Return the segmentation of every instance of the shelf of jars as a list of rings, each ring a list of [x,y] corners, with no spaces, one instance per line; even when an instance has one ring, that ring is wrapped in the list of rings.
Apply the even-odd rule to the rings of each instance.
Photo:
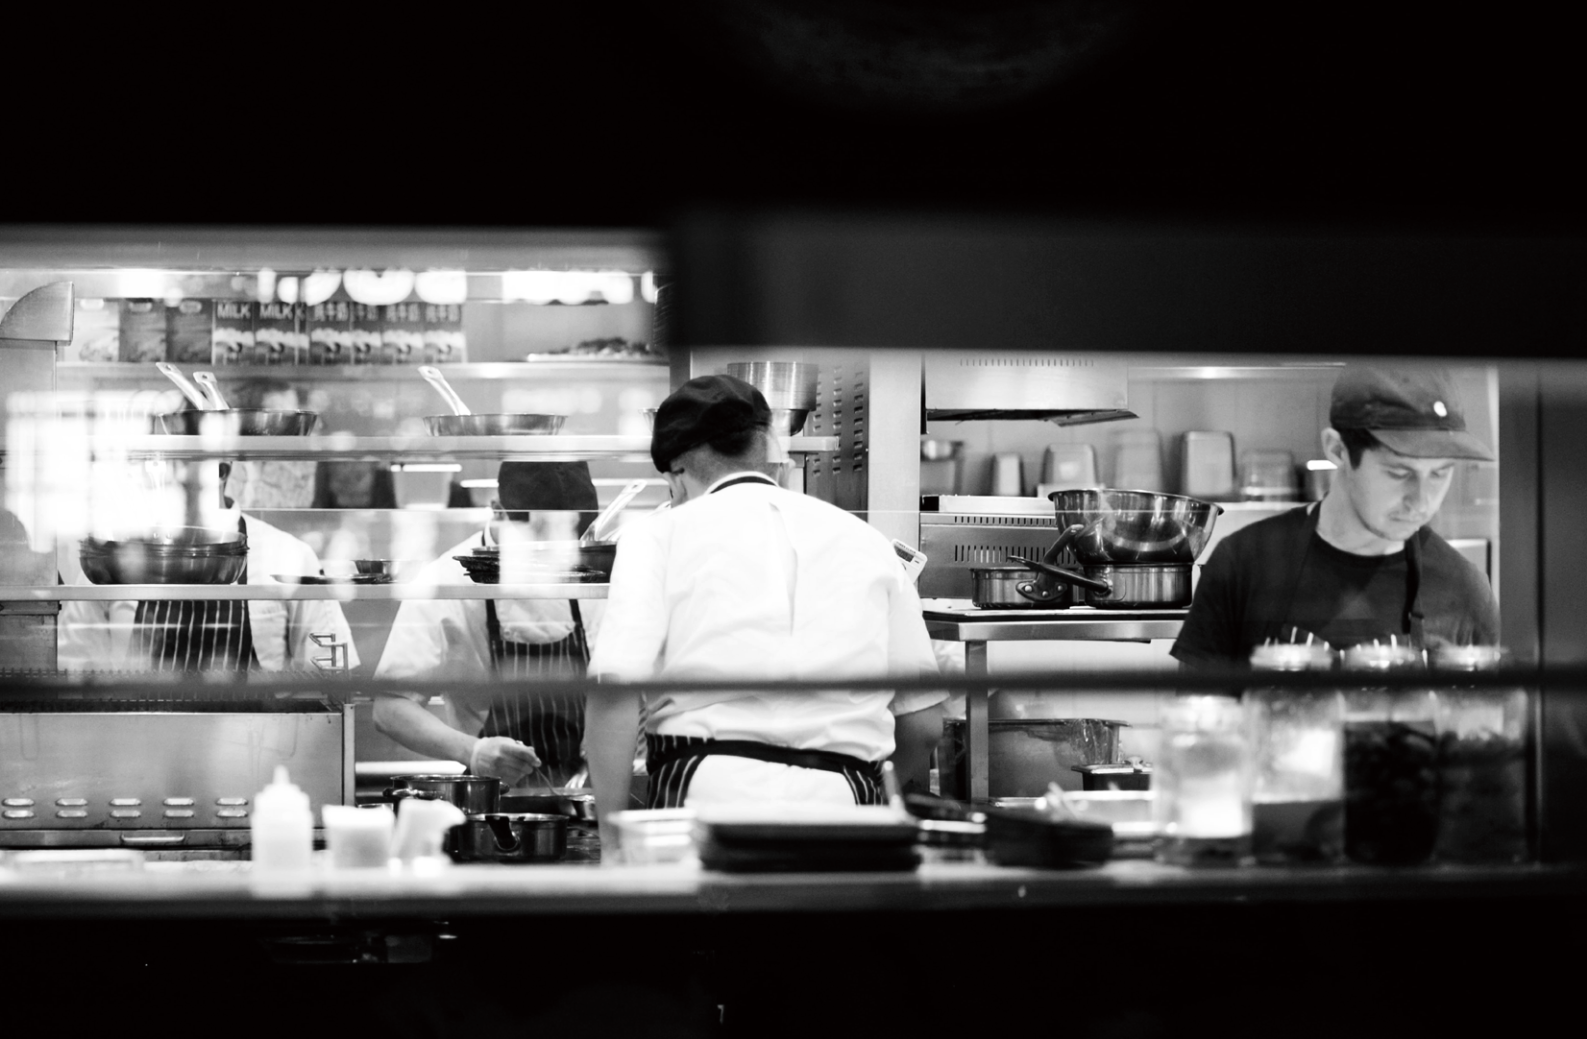
[[[113,585],[73,584],[32,586],[0,586],[0,603],[34,602],[101,601],[206,600],[279,601],[326,600],[344,601],[606,599],[609,586],[605,582],[479,584],[437,584],[401,581],[383,584],[361,584],[349,582],[297,583],[270,581],[246,584],[125,584]]]
[[[444,437],[440,436],[359,436],[336,434],[321,436],[203,436],[150,434],[146,435],[92,437],[86,442],[93,457],[196,459],[216,457],[288,460],[449,460],[558,461],[603,458],[638,461],[648,461],[651,439],[649,435],[556,435]],[[795,436],[779,438],[784,450],[792,455],[838,452],[838,436]]]

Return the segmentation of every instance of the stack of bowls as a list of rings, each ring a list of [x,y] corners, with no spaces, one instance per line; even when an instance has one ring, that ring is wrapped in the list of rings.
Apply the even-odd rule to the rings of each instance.
[[[782,435],[795,435],[803,429],[808,414],[817,407],[819,366],[815,364],[795,362],[739,362],[726,365],[726,374],[743,380],[762,392],[772,412],[772,431]]]

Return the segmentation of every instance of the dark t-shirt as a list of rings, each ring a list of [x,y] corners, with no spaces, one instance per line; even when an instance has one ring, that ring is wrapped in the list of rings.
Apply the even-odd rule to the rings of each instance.
[[[1310,633],[1339,649],[1392,635],[1403,640],[1411,633],[1407,617],[1408,565],[1405,551],[1386,556],[1358,556],[1330,546],[1311,529],[1307,509],[1298,508],[1239,530],[1220,542],[1204,565],[1189,614],[1171,653],[1188,664],[1244,664],[1252,648],[1270,637],[1289,642],[1294,628],[1300,639]],[[1420,602],[1426,644],[1498,644],[1498,611],[1485,576],[1438,535],[1425,527],[1415,535],[1421,561]]]

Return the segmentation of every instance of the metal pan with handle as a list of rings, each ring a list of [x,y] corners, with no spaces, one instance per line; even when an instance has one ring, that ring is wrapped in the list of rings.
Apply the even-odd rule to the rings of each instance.
[[[565,421],[566,416],[528,413],[473,414],[450,385],[441,371],[433,366],[419,366],[418,373],[442,396],[453,411],[452,415],[426,416],[424,420],[429,433],[434,436],[556,435]]]
[[[194,405],[194,409],[152,416],[153,432],[165,434],[191,435],[212,432],[218,435],[301,436],[310,434],[318,423],[319,417],[316,412],[282,409],[233,408],[228,406],[211,371],[196,372],[193,379],[207,390],[208,396],[198,390],[175,367],[166,362],[159,362],[156,368],[174,382]]]

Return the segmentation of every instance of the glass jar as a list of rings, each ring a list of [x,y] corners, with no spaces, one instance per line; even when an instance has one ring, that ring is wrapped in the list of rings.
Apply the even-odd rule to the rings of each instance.
[[[1258,863],[1335,862],[1343,855],[1343,707],[1341,694],[1335,689],[1284,689],[1256,686],[1246,691],[1244,700],[1253,760],[1252,820],[1253,824],[1253,853]],[[1253,670],[1295,672],[1332,669],[1334,653],[1324,644],[1268,644],[1254,648],[1250,662]]]
[[[1438,767],[1440,787],[1440,813],[1436,857],[1441,861],[1460,863],[1519,863],[1529,858],[1527,831],[1527,779],[1525,743],[1529,705],[1525,690],[1461,686],[1457,675],[1442,678],[1437,693]],[[1504,655],[1499,646],[1436,647],[1430,661],[1437,671],[1472,672],[1497,669]]]
[[[1430,689],[1395,689],[1365,685],[1346,692],[1344,735],[1345,853],[1353,862],[1386,865],[1412,865],[1426,862],[1431,856],[1437,835],[1439,805],[1435,723],[1436,703]],[[1423,669],[1421,653],[1407,646],[1368,644],[1346,650],[1342,665],[1358,679],[1370,680],[1370,674],[1388,674]]]
[[[1240,703],[1229,696],[1183,696],[1166,705],[1161,712],[1162,741],[1154,775],[1156,821],[1160,832],[1154,854],[1158,861],[1178,865],[1242,865],[1251,861],[1252,822],[1251,807],[1251,756]]]

